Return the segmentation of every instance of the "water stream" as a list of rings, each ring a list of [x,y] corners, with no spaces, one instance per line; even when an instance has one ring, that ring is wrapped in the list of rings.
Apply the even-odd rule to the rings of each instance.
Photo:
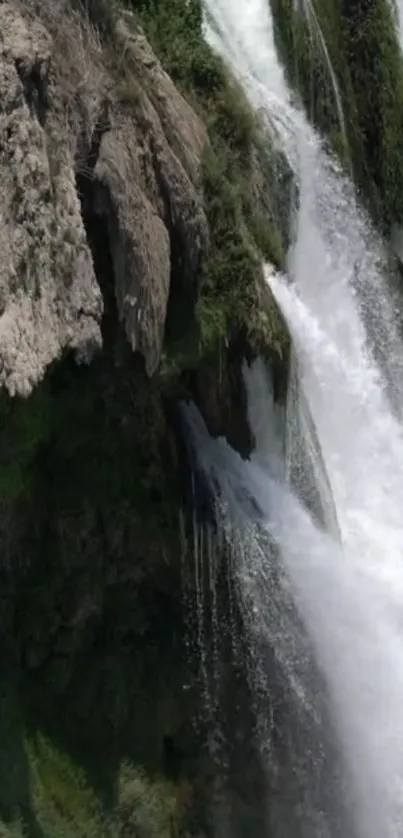
[[[269,795],[273,797],[270,832],[277,838],[397,838],[403,834],[403,468],[403,349],[396,323],[396,303],[385,279],[387,270],[383,245],[355,199],[353,186],[325,150],[300,108],[292,104],[275,51],[267,0],[245,0],[241,7],[232,0],[207,0],[207,33],[211,42],[231,64],[254,106],[267,112],[293,168],[300,192],[294,240],[289,256],[287,277],[266,269],[268,283],[288,323],[293,340],[293,365],[286,414],[275,406],[267,374],[262,363],[245,372],[250,421],[257,444],[250,461],[242,461],[224,441],[210,439],[200,417],[192,406],[185,409],[190,436],[198,452],[198,461],[216,497],[217,519],[234,545],[239,592],[256,650],[256,671],[265,682],[268,715],[287,716],[288,732],[281,741],[265,743]],[[283,698],[276,704],[276,683]]]

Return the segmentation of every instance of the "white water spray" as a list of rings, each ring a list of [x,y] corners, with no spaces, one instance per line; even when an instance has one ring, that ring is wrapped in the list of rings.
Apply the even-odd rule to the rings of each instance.
[[[255,106],[266,109],[281,138],[301,189],[296,234],[289,261],[289,279],[268,273],[266,278],[290,327],[296,355],[298,387],[297,407],[305,402],[315,430],[309,446],[312,469],[326,511],[337,525],[340,541],[320,529],[295,495],[283,445],[277,438],[278,417],[273,412],[273,401],[258,369],[248,376],[249,416],[258,445],[250,463],[243,462],[224,443],[210,440],[192,413],[188,417],[192,436],[198,438],[200,464],[219,491],[242,546],[238,567],[246,602],[250,603],[256,632],[265,635],[304,712],[307,738],[324,737],[323,702],[330,708],[344,765],[347,829],[333,817],[315,792],[309,802],[309,778],[304,782],[305,815],[287,827],[285,806],[276,821],[275,836],[400,838],[403,833],[403,439],[403,350],[396,322],[395,302],[386,288],[384,247],[356,202],[353,188],[335,161],[324,154],[321,143],[300,112],[293,108],[275,54],[267,1],[248,0],[241,15],[233,0],[208,0],[208,33],[211,41],[231,63]],[[311,648],[325,683],[319,691],[312,673]],[[294,600],[308,635],[304,636],[292,611]],[[274,544],[283,564],[273,559]],[[266,413],[267,428],[261,424]]]

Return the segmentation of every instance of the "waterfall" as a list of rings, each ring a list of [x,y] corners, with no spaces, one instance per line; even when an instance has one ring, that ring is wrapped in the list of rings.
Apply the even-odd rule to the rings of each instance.
[[[291,98],[275,53],[267,0],[246,0],[241,9],[233,0],[207,0],[206,33],[212,45],[229,61],[254,106],[265,110],[281,141],[298,182],[300,195],[293,243],[289,253],[287,277],[267,269],[266,279],[289,326],[294,352],[286,411],[275,405],[269,379],[262,362],[245,371],[249,421],[257,444],[249,460],[243,461],[224,440],[212,440],[193,405],[183,407],[189,438],[197,453],[198,467],[211,486],[218,525],[232,549],[238,597],[254,648],[255,678],[261,689],[260,713],[269,717],[263,751],[271,799],[271,834],[279,838],[397,838],[403,834],[403,446],[403,349],[396,321],[396,301],[388,282],[384,245],[356,200],[353,187]]]
[[[236,581],[238,600],[247,633],[251,674],[260,724],[261,750],[266,772],[270,814],[269,834],[279,838],[325,836],[341,838],[346,835],[343,784],[332,724],[324,699],[323,681],[312,653],[311,643],[295,604],[290,580],[280,560],[277,537],[265,522],[271,501],[267,494],[268,481],[282,487],[286,470],[276,455],[271,460],[268,447],[260,448],[259,426],[252,427],[259,444],[249,463],[245,462],[222,440],[211,439],[198,412],[191,404],[183,408],[191,440],[198,454],[199,466],[215,494],[217,521],[232,548],[232,571]],[[272,398],[266,399],[271,390],[262,364],[256,363],[245,375],[249,398],[249,416],[253,422],[262,413],[271,427],[275,453],[284,451],[280,427],[275,441],[276,411]],[[296,532],[298,549],[301,545]]]
[[[285,451],[286,461],[286,476],[289,483],[310,510],[320,525],[337,537],[340,535],[333,496],[314,422],[301,384],[297,359],[295,353],[291,358],[287,402]]]

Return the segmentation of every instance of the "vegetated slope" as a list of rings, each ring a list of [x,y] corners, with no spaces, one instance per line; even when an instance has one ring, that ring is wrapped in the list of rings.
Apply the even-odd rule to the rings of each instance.
[[[351,168],[358,187],[369,206],[377,222],[385,229],[403,220],[403,170],[400,148],[403,131],[403,59],[398,38],[396,7],[388,0],[346,0],[340,3],[329,0],[301,0],[296,4],[289,0],[270,0],[276,24],[277,45],[286,67],[291,84],[297,88],[311,116],[321,130],[327,133],[334,148]],[[334,72],[345,120],[346,135],[344,137],[329,65],[329,61]]]

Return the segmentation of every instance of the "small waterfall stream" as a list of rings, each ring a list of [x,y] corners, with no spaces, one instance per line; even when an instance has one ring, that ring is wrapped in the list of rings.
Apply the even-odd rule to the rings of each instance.
[[[267,268],[267,281],[290,327],[294,350],[286,412],[274,403],[269,379],[261,361],[245,371],[250,423],[257,445],[249,461],[244,461],[222,440],[211,440],[194,406],[183,407],[189,435],[197,454],[198,464],[216,498],[217,523],[232,547],[239,598],[254,650],[255,678],[260,687],[259,713],[271,720],[261,725],[262,749],[271,800],[270,835],[279,838],[401,838],[403,832],[403,520],[403,348],[396,321],[397,302],[387,282],[387,263],[382,242],[356,201],[353,187],[298,108],[292,104],[275,51],[267,0],[247,0],[240,10],[233,0],[207,0],[206,29],[210,41],[231,64],[254,106],[266,111],[294,171],[300,193],[294,240],[288,259],[288,276],[277,275]]]
[[[337,80],[330,58],[326,42],[312,0],[302,0],[301,6],[309,27],[311,40],[317,42],[319,46],[329,78],[341,131],[344,141],[346,141],[346,128],[341,97]]]

